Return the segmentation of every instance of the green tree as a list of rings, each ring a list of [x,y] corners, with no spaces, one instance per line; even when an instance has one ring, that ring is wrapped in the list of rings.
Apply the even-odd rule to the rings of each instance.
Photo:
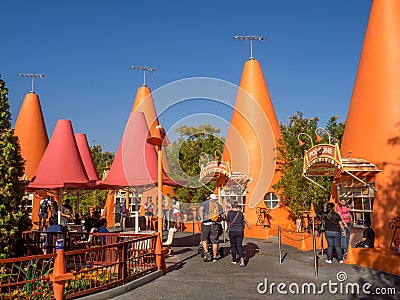
[[[80,206],[80,212],[87,214],[90,206],[94,206],[96,210],[100,210],[104,207],[107,196],[108,190],[84,190],[79,192]],[[113,161],[115,155],[111,152],[104,151],[99,144],[95,146],[90,146],[90,149],[94,164],[99,175],[100,179],[105,171],[110,167]],[[76,191],[66,196],[76,208],[78,194]]]
[[[182,175],[189,183],[184,187],[173,188],[179,201],[184,202],[198,203],[205,200],[206,196],[213,192],[215,186],[215,182],[210,182],[202,185],[199,180],[199,176],[201,168],[200,165],[201,158],[207,157],[212,160],[216,154],[220,160],[222,158],[221,154],[224,146],[225,141],[223,137],[218,136],[220,129],[214,128],[209,124],[205,124],[198,127],[190,127],[182,125],[175,131],[180,133],[177,141],[173,142],[171,146],[167,148],[167,153],[170,169],[169,176],[174,179],[182,179]]]
[[[297,112],[296,114],[290,117],[288,123],[280,125],[281,129],[282,137],[278,142],[278,151],[279,149],[278,162],[282,175],[281,180],[273,187],[279,190],[284,204],[289,207],[294,218],[301,217],[301,210],[309,210],[311,202],[313,203],[316,211],[321,212],[324,206],[329,200],[330,195],[327,191],[331,191],[333,179],[332,177],[313,177],[313,179],[327,190],[322,189],[302,176],[304,153],[307,149],[311,148],[311,143],[315,144],[316,134],[319,118],[306,119],[301,112]],[[328,121],[325,129],[329,134],[331,138],[331,143],[336,143],[340,146],[344,130],[345,124],[337,121],[337,116],[333,116]],[[321,134],[323,140],[320,142],[328,143],[329,139],[328,134]],[[298,136],[306,145],[299,146],[298,141]]]
[[[24,200],[25,188],[28,182],[20,179],[24,176],[24,161],[21,155],[18,138],[14,136],[14,131],[11,127],[11,114],[9,110],[9,104],[7,96],[8,92],[4,81],[0,78],[0,160],[0,258],[20,256],[25,252],[22,236],[22,232],[29,229],[32,225],[29,215],[26,209],[26,201]]]

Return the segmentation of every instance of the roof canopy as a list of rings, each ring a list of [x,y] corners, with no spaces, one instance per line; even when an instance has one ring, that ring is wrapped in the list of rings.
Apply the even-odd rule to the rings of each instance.
[[[98,181],[99,177],[95,166],[93,160],[87,140],[86,135],[86,134],[81,133],[77,133],[76,135],[75,133],[75,138],[80,155],[85,168],[85,170],[90,181]]]
[[[28,190],[40,189],[45,189],[68,188],[66,189],[83,188],[93,186],[95,182],[89,180],[76,143],[72,127],[71,121],[67,120],[58,120],[52,136],[36,171],[28,187]]]
[[[153,185],[158,182],[158,177],[157,154],[153,146],[146,142],[147,138],[150,137],[149,133],[149,129],[146,122],[144,114],[136,111],[131,113],[126,128],[116,155],[107,177],[101,184],[101,186],[118,187],[127,187]],[[162,178],[163,184],[176,186],[177,184],[166,176],[164,172]]]

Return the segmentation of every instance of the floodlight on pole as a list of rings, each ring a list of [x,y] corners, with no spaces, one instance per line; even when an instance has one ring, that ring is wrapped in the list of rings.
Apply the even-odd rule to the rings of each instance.
[[[298,145],[301,146],[302,146],[306,143],[300,139],[300,136],[304,135],[308,137],[310,139],[311,143],[311,147],[315,146],[313,145],[313,141],[311,137],[311,136],[306,133],[305,133],[301,132],[303,133],[298,134],[297,138],[298,140]]]
[[[157,71],[155,69],[144,66],[129,66],[130,69],[139,70],[143,71],[144,81],[143,85],[145,86],[146,84],[146,71],[149,72],[153,72]]]
[[[328,130],[322,127],[317,127],[315,131],[316,135],[316,141],[319,142],[322,140],[322,137],[320,136],[325,133],[326,135],[327,133],[329,144],[331,144],[331,136]],[[321,134],[321,135],[319,134],[317,133],[320,132]]]
[[[34,79],[37,78],[44,79],[46,76],[43,74],[35,74],[21,73],[17,73],[17,76],[24,77],[31,77],[32,79],[31,91],[29,92],[34,93]]]
[[[253,41],[257,41],[261,42],[267,40],[267,38],[266,37],[258,36],[246,36],[237,35],[233,36],[233,39],[242,40],[249,40],[250,42],[250,59],[253,59],[253,55],[252,44]]]

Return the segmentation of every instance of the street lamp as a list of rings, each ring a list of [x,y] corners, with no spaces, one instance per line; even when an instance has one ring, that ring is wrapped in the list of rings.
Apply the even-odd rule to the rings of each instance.
[[[320,142],[322,139],[321,135],[317,133],[320,132],[321,134],[325,134],[324,133],[328,135],[328,140],[330,145],[331,143],[331,136],[328,130],[322,127],[318,127],[318,129],[317,127],[315,131],[316,137],[316,142]]]
[[[303,135],[307,136],[310,139],[311,143],[311,147],[313,147],[313,141],[310,135],[309,135],[305,133],[300,133],[297,138],[298,140],[298,145],[301,146],[302,146],[306,143],[300,139],[300,136]]]
[[[156,147],[157,147],[158,161],[158,201],[157,205],[158,217],[158,233],[160,234],[160,238],[162,238],[162,182],[162,149],[166,135],[165,131],[162,125],[157,125],[154,131],[154,135],[151,137],[147,138],[147,143],[148,143]]]

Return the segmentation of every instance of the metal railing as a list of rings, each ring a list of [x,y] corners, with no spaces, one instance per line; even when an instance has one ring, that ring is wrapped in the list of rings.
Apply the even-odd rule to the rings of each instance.
[[[157,234],[140,235],[121,233],[93,233],[92,243],[85,245],[84,249],[64,251],[66,271],[72,273],[72,278],[67,280],[65,286],[65,299],[69,299],[117,286],[157,270],[155,252]],[[0,260],[0,299],[55,299],[50,275],[53,271],[54,263],[57,254],[52,254],[29,256],[18,258]]]

